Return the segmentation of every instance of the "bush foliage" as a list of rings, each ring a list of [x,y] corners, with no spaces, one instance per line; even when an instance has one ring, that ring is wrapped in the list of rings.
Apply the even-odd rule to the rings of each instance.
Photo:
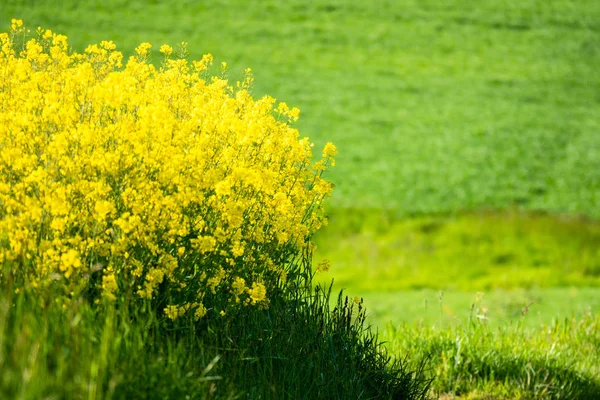
[[[231,87],[225,77],[225,62],[218,77],[209,73],[212,57],[209,53],[199,61],[187,62],[187,45],[183,42],[176,54],[168,44],[161,47],[162,67],[151,64],[151,45],[143,42],[123,66],[123,56],[109,40],[87,47],[83,53],[71,52],[66,37],[40,28],[32,39],[20,20],[12,20],[12,29],[0,36],[0,262],[15,264],[11,278],[20,282],[20,290],[42,291],[51,286],[63,288],[63,294],[44,301],[66,302],[84,292],[96,301],[103,297],[113,300],[121,294],[159,300],[172,320],[190,312],[200,319],[210,312],[216,315],[235,312],[244,304],[266,308],[279,282],[297,276],[298,257],[311,246],[310,235],[323,224],[322,203],[333,188],[321,175],[332,163],[336,148],[328,142],[319,161],[313,161],[312,144],[289,125],[298,118],[298,110],[267,96],[255,101],[249,93],[252,78],[248,69],[244,80]]]

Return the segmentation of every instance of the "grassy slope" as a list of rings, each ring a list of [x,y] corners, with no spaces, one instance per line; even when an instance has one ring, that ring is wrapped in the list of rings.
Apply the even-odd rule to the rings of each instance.
[[[339,0],[256,2],[251,5],[239,0],[212,2],[181,1],[173,2],[108,0],[98,1],[48,1],[5,0],[0,8],[0,20],[21,16],[31,26],[41,25],[67,34],[76,50],[103,39],[113,39],[127,54],[143,40],[157,44],[189,41],[194,59],[204,52],[213,52],[218,60],[228,60],[233,75],[247,66],[256,70],[256,94],[268,93],[300,107],[304,114],[297,126],[319,144],[331,140],[341,148],[337,169],[330,175],[338,185],[332,207],[386,208],[400,214],[453,211],[466,208],[520,206],[530,209],[553,210],[599,217],[600,185],[600,121],[599,104],[600,74],[596,67],[600,61],[600,4],[596,1],[532,0],[483,3],[472,1],[393,1],[350,2]]]

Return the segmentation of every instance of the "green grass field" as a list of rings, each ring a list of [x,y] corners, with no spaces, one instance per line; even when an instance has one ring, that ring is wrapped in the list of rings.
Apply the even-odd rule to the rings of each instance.
[[[316,143],[316,154],[327,140],[338,145],[337,165],[329,175],[337,187],[328,205],[330,225],[317,236],[316,260],[328,258],[333,268],[317,278],[364,298],[373,324],[383,333],[390,350],[401,356],[413,348],[416,358],[427,353],[428,346],[452,352],[458,340],[475,344],[461,362],[477,369],[449,367],[437,352],[431,359],[438,378],[433,387],[441,394],[480,398],[580,398],[599,393],[600,335],[597,319],[600,303],[600,55],[600,2],[593,0],[411,1],[264,1],[253,3],[231,0],[213,2],[116,0],[64,1],[4,0],[0,7],[0,24],[7,28],[11,18],[22,18],[29,27],[42,26],[67,35],[75,50],[109,38],[128,56],[140,42],[150,41],[156,50],[162,43],[188,42],[193,60],[212,52],[218,62],[226,61],[234,81],[248,66],[254,71],[254,95],[268,94],[302,109],[297,128]],[[543,379],[557,375],[555,382],[579,382],[589,391],[573,392],[567,384],[557,388]],[[547,327],[569,319],[569,334],[545,335]],[[531,372],[513,366],[510,380],[501,371],[515,364],[532,362]],[[473,334],[468,329],[472,320],[486,326]],[[563,351],[544,358],[554,342]]]

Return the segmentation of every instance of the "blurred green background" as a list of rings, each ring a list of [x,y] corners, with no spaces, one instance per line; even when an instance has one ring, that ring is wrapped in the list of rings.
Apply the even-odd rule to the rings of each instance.
[[[319,147],[330,140],[340,148],[336,166],[328,175],[337,188],[327,207],[331,225],[318,234],[316,261],[327,257],[334,267],[319,280],[336,279],[336,286],[365,298],[374,323],[422,321],[435,322],[465,320],[477,291],[482,293],[490,323],[506,324],[529,311],[527,322],[533,325],[554,318],[600,308],[600,93],[600,1],[533,0],[484,2],[469,0],[360,1],[334,0],[243,1],[1,0],[0,18],[7,29],[11,18],[20,18],[34,31],[38,25],[66,35],[75,50],[82,51],[88,44],[111,39],[128,56],[140,42],[152,42],[156,51],[162,43],[188,42],[192,60],[208,52],[229,65],[231,80],[237,79],[248,66],[255,72],[254,95],[268,94],[302,109],[297,127]],[[161,63],[158,51],[153,62]]]

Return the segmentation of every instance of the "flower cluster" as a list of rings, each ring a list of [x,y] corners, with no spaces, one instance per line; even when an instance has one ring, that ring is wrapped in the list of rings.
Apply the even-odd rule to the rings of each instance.
[[[126,62],[112,41],[88,46],[83,53],[71,52],[66,37],[40,28],[32,39],[20,20],[13,20],[10,32],[0,34],[0,261],[27,290],[40,290],[51,286],[64,288],[62,302],[90,288],[109,300],[125,293],[148,299],[164,296],[166,314],[173,319],[186,313],[201,318],[212,310],[218,314],[241,305],[268,306],[270,292],[287,274],[294,258],[310,245],[310,235],[323,224],[322,203],[333,187],[320,176],[333,163],[336,147],[327,143],[320,160],[313,161],[312,144],[291,126],[300,112],[267,96],[255,101],[248,90],[253,80],[248,69],[244,80],[231,87],[225,77],[209,75],[212,56],[207,54],[199,61],[187,62],[185,43],[181,55],[165,44],[159,49],[164,60],[160,68],[150,63],[151,45],[143,42]]]

